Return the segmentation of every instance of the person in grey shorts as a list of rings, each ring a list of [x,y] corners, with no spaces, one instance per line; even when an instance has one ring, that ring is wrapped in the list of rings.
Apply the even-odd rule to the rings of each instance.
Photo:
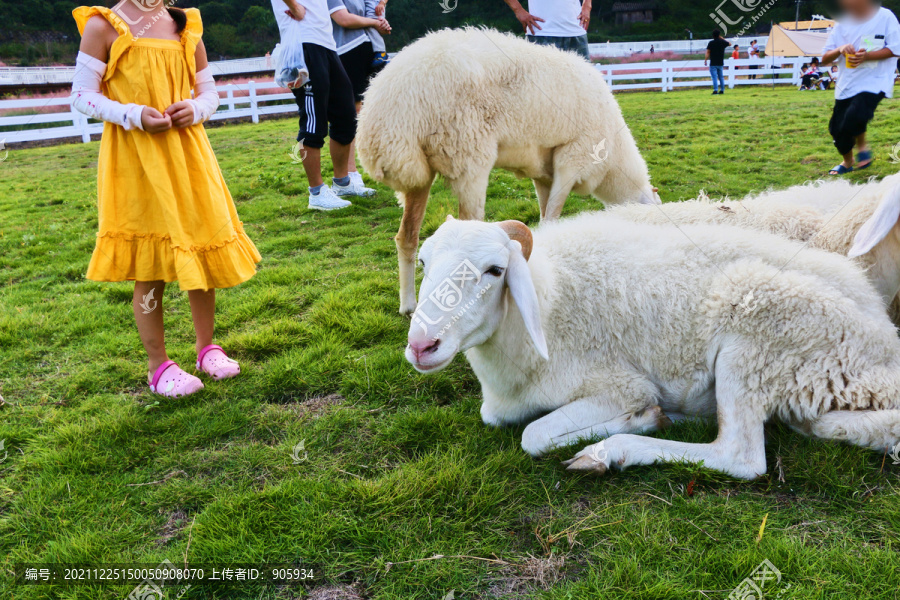
[[[505,0],[525,30],[527,40],[542,45],[552,45],[563,50],[577,53],[590,61],[586,31],[590,20],[591,0],[528,0],[528,10],[524,9],[518,0]]]

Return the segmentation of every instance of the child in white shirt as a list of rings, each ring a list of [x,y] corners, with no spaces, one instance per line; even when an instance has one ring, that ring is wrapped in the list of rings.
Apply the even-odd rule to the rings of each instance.
[[[843,158],[841,163],[828,172],[832,175],[841,175],[854,170],[853,147],[857,146],[856,169],[865,169],[872,163],[872,155],[864,139],[868,122],[872,120],[877,104],[885,97],[893,97],[895,57],[900,56],[900,24],[893,13],[870,0],[841,0],[840,5],[846,14],[833,29],[825,45],[822,63],[828,64],[840,58],[834,110],[828,127],[836,148]]]

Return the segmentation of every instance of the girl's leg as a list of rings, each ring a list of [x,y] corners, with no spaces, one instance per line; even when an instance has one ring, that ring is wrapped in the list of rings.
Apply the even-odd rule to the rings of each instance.
[[[190,290],[188,293],[196,336],[196,349],[198,353],[201,350],[212,343],[214,331],[215,301],[215,289],[205,291],[203,290]]]
[[[163,312],[162,304],[165,285],[165,281],[158,281],[146,282],[136,281],[133,296],[133,310],[139,334],[143,345],[148,356],[148,370],[152,375],[161,364],[169,360],[165,350],[164,335]]]
[[[215,309],[215,289],[206,291],[200,290],[192,290],[188,292],[196,336],[196,350],[198,354],[198,361],[197,368],[216,380],[226,379],[237,376],[240,372],[239,363],[229,358],[220,348],[214,348],[209,350],[201,356],[200,352],[213,343]]]

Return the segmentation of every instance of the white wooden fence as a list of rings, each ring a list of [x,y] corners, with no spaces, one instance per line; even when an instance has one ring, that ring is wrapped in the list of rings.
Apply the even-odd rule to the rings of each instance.
[[[80,138],[84,142],[90,142],[92,134],[100,134],[104,124],[90,120],[72,108],[68,97],[0,100],[0,120],[0,141],[9,144],[53,139]],[[665,92],[684,87],[708,87],[712,84],[709,71],[702,61],[662,61],[596,66],[613,91],[636,90],[658,90]],[[293,94],[271,82],[250,82],[243,84],[218,85],[221,105],[211,120],[248,118],[257,124],[261,115],[293,113],[297,110]],[[726,61],[725,78],[727,87],[744,86],[798,85],[800,78],[800,65],[808,59],[800,58],[769,59],[762,61],[743,59]],[[755,75],[757,79],[750,79],[748,75]],[[759,68],[750,70],[751,65]]]
[[[658,90],[666,92],[685,87],[712,87],[709,69],[702,61],[664,61],[656,62],[599,65],[595,66],[605,77],[608,85],[615,91],[636,90]],[[769,58],[760,60],[740,59],[726,59],[724,69],[725,85],[730,89],[739,86],[799,85],[801,77],[800,68],[803,63],[808,62],[808,58]]]
[[[31,113],[12,116],[0,116],[0,140],[8,144],[53,139],[79,137],[85,142],[90,142],[92,134],[101,134],[103,123],[90,120],[84,115],[71,107],[69,97],[10,100],[0,101],[0,114],[12,112]],[[252,122],[258,123],[261,115],[297,112],[293,94],[271,82],[250,82],[243,84],[217,85],[220,96],[220,107],[210,120],[250,118]],[[47,124],[51,127],[34,127]]]
[[[589,43],[589,51],[591,56],[608,57],[624,57],[636,54],[649,54],[651,46],[657,52],[664,52],[668,51],[683,54],[689,53],[700,54],[704,53],[710,38],[699,38],[692,40],[667,40],[657,41],[623,42]],[[764,50],[768,39],[767,35],[759,36],[727,37],[727,41],[732,45],[738,44],[742,55],[746,55],[751,41],[756,40],[760,51]]]
[[[0,67],[0,85],[18,86],[71,84],[75,71],[74,65],[70,66],[38,67]],[[271,57],[257,57],[251,58],[217,61],[211,61],[209,64],[214,76],[248,74],[268,71],[272,71],[273,65]]]

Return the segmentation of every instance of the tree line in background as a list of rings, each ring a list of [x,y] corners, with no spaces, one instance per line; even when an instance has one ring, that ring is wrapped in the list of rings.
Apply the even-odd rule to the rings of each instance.
[[[0,29],[0,60],[10,65],[73,63],[79,37],[71,13],[77,3],[46,0],[0,0],[0,13],[4,17]],[[279,37],[269,0],[178,0],[175,5],[182,8],[199,7],[202,11],[205,30],[204,40],[212,60],[263,55],[274,47]],[[521,28],[503,0],[443,0],[443,4],[437,0],[390,0],[387,15],[395,31],[387,40],[389,50],[396,51],[431,30],[469,25],[494,27],[501,30],[521,33]],[[686,39],[690,29],[698,41],[708,39],[715,25],[709,14],[718,7],[717,0],[707,0],[701,3],[684,0],[652,0],[654,19],[652,23],[615,24],[614,0],[599,0],[593,4],[593,15],[588,34],[591,42]],[[771,22],[794,20],[797,0],[778,0],[747,34],[767,32]],[[834,4],[818,0],[803,0],[800,6],[800,20],[808,19],[813,14],[834,15]],[[721,9],[732,18],[753,14],[766,3],[759,1],[757,9],[742,14],[735,3],[743,1],[745,6],[754,0],[727,0]],[[900,8],[900,0],[886,0],[883,5],[897,12]],[[446,13],[443,6],[451,7],[456,7]]]

